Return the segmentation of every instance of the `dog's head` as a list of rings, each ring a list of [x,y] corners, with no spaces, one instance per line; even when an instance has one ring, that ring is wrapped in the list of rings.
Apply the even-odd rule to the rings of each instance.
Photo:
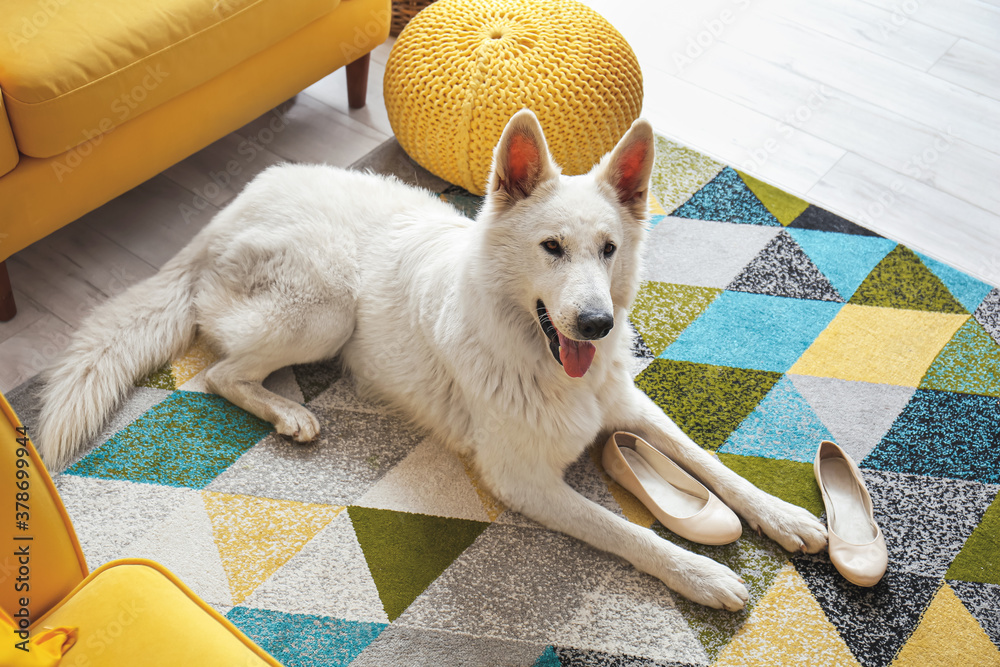
[[[625,327],[624,317],[637,291],[641,246],[647,219],[647,194],[654,155],[653,128],[645,120],[637,120],[614,149],[587,174],[571,177],[562,175],[550,156],[540,124],[532,112],[524,109],[510,119],[496,147],[484,206],[478,222],[487,226],[491,259],[495,261],[495,278],[538,323],[540,344],[548,344],[554,357],[571,377],[581,377],[587,372],[596,353],[595,343],[608,336],[614,327]]]

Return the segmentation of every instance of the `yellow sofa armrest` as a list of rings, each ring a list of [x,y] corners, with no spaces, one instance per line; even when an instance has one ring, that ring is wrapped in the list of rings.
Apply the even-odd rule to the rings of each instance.
[[[82,551],[69,518],[49,475],[21,423],[4,397],[0,394],[0,605],[17,623],[22,630],[56,604],[87,576],[88,571]]]
[[[5,108],[2,95],[0,95],[0,177],[9,172],[16,166],[19,160],[19,154],[9,121]]]

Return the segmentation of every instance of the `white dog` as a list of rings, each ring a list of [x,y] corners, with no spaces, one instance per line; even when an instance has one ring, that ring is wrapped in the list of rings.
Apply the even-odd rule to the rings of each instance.
[[[221,357],[205,374],[209,389],[274,425],[278,432],[304,442],[317,437],[319,422],[305,407],[266,390],[260,382],[278,368],[339,356],[362,391],[377,395],[456,452],[470,454],[486,484],[506,505],[545,525],[624,558],[694,602],[735,611],[745,605],[749,591],[728,567],[680,548],[581,496],[563,481],[563,472],[589,445],[619,429],[639,434],[705,482],[733,509],[788,550],[816,552],[826,545],[825,528],[808,512],[763,493],[694,443],[632,382],[628,312],[638,287],[654,146],[651,125],[640,119],[590,174],[567,178],[553,162],[535,115],[524,110],[510,120],[496,148],[484,208],[474,222],[431,195],[388,178],[320,166],[278,166],[265,171],[155,276],[95,309],[48,376],[38,434],[42,455],[51,466],[63,466],[99,428],[133,383],[187,347],[198,329]]]

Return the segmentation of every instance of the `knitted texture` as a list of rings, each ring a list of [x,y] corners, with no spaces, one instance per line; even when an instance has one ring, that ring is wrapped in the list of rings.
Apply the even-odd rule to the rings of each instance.
[[[388,60],[384,81],[384,95],[390,123],[401,146],[418,163],[441,178],[483,195],[493,150],[509,117],[524,107],[534,111],[544,130],[553,156],[567,174],[585,173],[620,139],[640,113],[642,102],[642,77],[636,57],[625,39],[602,16],[574,0],[438,0],[419,13],[401,33]]]

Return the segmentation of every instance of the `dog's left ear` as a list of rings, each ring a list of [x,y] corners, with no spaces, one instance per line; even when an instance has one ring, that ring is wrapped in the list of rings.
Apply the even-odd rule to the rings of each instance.
[[[647,195],[650,177],[653,166],[655,149],[652,127],[645,119],[637,119],[617,145],[598,165],[597,179],[610,185],[622,205],[629,209],[633,216],[640,220],[647,218]]]

